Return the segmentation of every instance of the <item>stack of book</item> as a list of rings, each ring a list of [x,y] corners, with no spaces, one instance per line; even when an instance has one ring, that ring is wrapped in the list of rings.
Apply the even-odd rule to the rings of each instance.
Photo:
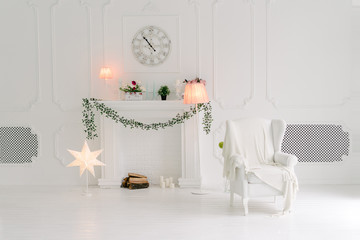
[[[121,187],[125,188],[134,189],[138,189],[147,188],[149,187],[149,183],[147,177],[143,175],[135,173],[128,173],[128,177],[126,177],[123,179]]]

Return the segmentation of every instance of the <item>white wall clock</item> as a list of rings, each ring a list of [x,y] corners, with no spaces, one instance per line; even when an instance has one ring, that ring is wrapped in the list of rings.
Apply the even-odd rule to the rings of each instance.
[[[179,16],[124,16],[123,18],[122,41],[124,72],[129,73],[176,73],[180,71],[180,53],[179,31],[180,23]]]
[[[159,65],[165,62],[170,53],[171,49],[171,41],[169,37],[164,30],[156,26],[146,26],[139,30],[134,36],[132,42],[132,51],[134,55],[136,60],[143,65],[150,66],[154,66]]]

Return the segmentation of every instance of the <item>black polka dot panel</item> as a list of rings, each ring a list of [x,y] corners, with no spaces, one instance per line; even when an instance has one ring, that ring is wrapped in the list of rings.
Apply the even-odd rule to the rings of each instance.
[[[0,164],[25,164],[32,163],[34,157],[38,157],[38,135],[31,133],[31,128],[27,127],[0,127]]]
[[[344,131],[343,130],[341,125],[329,124],[288,124],[286,130],[282,146],[282,152],[293,154],[299,158],[299,162],[314,163],[312,162],[321,163],[338,162],[343,161],[342,156],[349,156],[349,150],[350,144],[349,133]]]

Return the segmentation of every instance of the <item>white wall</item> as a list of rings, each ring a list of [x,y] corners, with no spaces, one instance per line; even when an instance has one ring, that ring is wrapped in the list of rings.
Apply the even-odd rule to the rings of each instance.
[[[0,53],[0,107],[1,115],[0,126],[30,126],[40,138],[40,155],[30,167],[0,167],[0,184],[78,184],[82,182],[78,177],[78,169],[68,169],[63,166],[72,161],[72,156],[66,152],[67,148],[80,149],[84,139],[81,123],[81,97],[115,99],[118,95],[117,89],[119,78],[125,81],[138,79],[150,85],[155,81],[157,87],[165,83],[174,89],[175,80],[199,76],[208,82],[207,89],[213,104],[214,125],[212,134],[206,136],[201,131],[201,161],[203,184],[207,187],[223,187],[221,160],[217,158],[219,152],[216,146],[223,136],[223,122],[228,119],[255,116],[284,119],[290,123],[341,123],[351,135],[352,151],[344,162],[328,164],[299,164],[297,171],[301,183],[360,183],[360,97],[359,71],[360,57],[360,7],[348,0],[243,0],[198,0],[152,0],[88,0],[84,1],[66,0],[16,0],[2,0],[0,4]],[[137,16],[138,21],[150,22],[165,16],[179,19],[174,26],[179,35],[175,37],[178,46],[171,52],[178,55],[175,70],[164,69],[160,72],[130,71],[126,68],[130,56],[126,55],[126,31],[123,24],[132,16]],[[103,80],[98,79],[99,68],[104,65],[110,65],[114,71],[115,78],[106,85]],[[92,142],[91,147],[99,147],[99,142]]]

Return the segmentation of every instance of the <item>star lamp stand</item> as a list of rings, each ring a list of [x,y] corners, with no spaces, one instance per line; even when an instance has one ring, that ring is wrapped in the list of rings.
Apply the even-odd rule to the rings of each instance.
[[[100,161],[96,159],[100,154],[103,150],[99,150],[92,152],[91,152],[86,141],[85,142],[81,152],[73,151],[75,150],[68,150],[75,158],[75,160],[69,164],[68,163],[67,167],[71,167],[78,166],[80,171],[80,178],[84,172],[85,170],[86,172],[86,189],[84,193],[82,195],[89,197],[93,195],[89,192],[88,188],[89,182],[88,184],[89,179],[88,172],[90,172],[95,178],[94,166],[105,166],[105,164]]]
[[[84,192],[82,194],[83,196],[90,197],[92,196],[92,193],[89,192],[89,189],[88,184],[89,180],[88,171],[86,171],[86,188]]]

